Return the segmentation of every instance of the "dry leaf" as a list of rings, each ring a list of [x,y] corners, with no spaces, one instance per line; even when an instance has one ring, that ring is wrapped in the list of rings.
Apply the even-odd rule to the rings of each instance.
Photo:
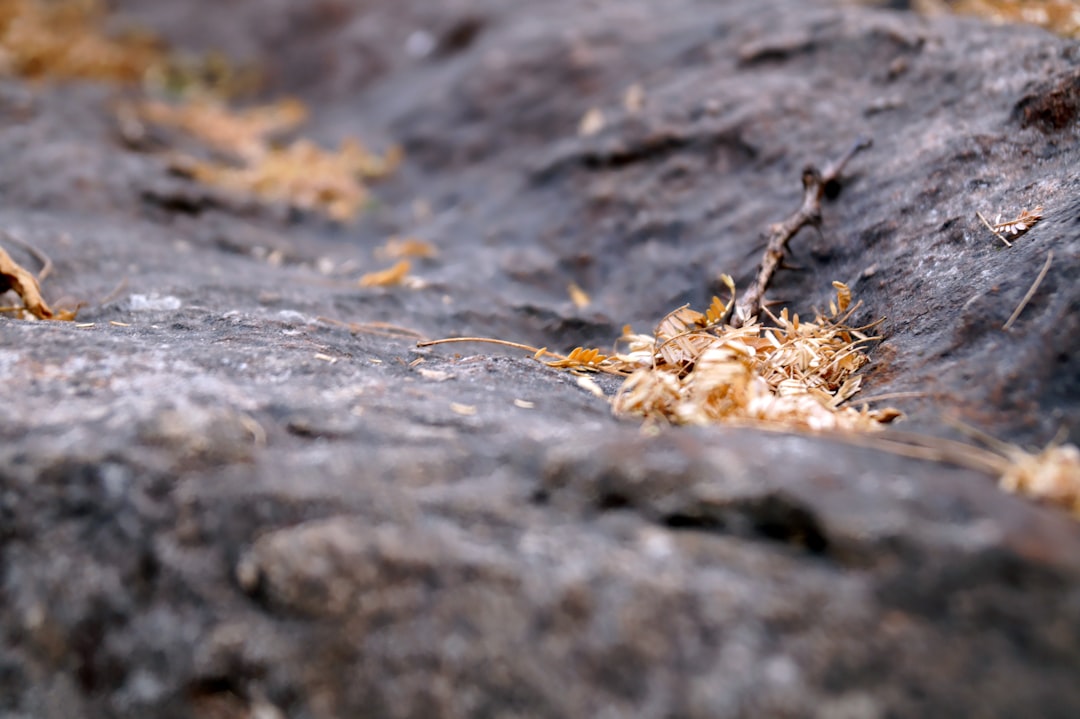
[[[601,387],[592,379],[586,376],[579,376],[577,379],[577,385],[581,388],[589,392],[598,398],[605,399],[606,397]]]
[[[401,260],[391,267],[384,270],[368,273],[362,276],[359,280],[359,287],[382,287],[402,284],[407,276],[411,268],[411,263],[407,260]]]
[[[76,313],[72,311],[62,310],[56,311],[52,310],[41,296],[40,287],[36,277],[13,260],[4,249],[0,247],[0,293],[13,289],[23,301],[24,307],[15,309],[23,318],[28,315],[43,320],[74,320]]]
[[[430,259],[438,256],[438,248],[429,242],[415,238],[406,238],[392,237],[385,242],[383,246],[375,250],[375,257],[382,259],[397,259],[409,257]]]
[[[475,406],[456,402],[452,402],[450,405],[451,411],[462,416],[473,416],[477,413],[477,409]]]
[[[580,121],[578,129],[578,134],[585,137],[594,135],[600,132],[605,127],[606,123],[605,117],[602,111],[598,108],[591,108],[585,114]]]
[[[591,297],[575,282],[571,282],[568,286],[567,290],[571,300],[578,309],[585,309],[591,302]]]

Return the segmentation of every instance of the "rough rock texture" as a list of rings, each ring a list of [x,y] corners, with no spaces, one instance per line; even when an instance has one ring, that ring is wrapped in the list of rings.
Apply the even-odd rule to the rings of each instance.
[[[123,148],[108,108],[115,90],[86,83],[61,87],[0,80],[0,226],[46,251],[57,263],[45,293],[88,303],[76,325],[0,320],[0,717],[740,717],[1077,716],[1080,704],[1080,526],[1059,511],[999,493],[989,476],[812,438],[722,428],[666,430],[647,438],[567,376],[486,348],[416,350],[409,341],[356,332],[319,320],[396,323],[432,337],[481,333],[560,349],[611,342],[625,321],[644,329],[682,302],[706,305],[720,271],[749,282],[761,249],[760,231],[798,203],[801,166],[825,161],[866,133],[876,144],[853,163],[841,195],[825,207],[821,235],[806,230],[792,245],[801,272],[782,272],[770,295],[804,312],[827,303],[831,279],[845,280],[866,303],[859,320],[888,316],[863,393],[919,392],[898,401],[911,431],[943,432],[949,414],[1019,443],[1045,443],[1062,427],[1080,441],[1080,178],[1080,50],[1041,31],[818,2],[646,0],[308,2],[127,0],[119,10],[186,48],[215,46],[266,65],[273,93],[297,93],[314,107],[313,135],[328,143],[353,133],[378,146],[400,141],[408,159],[357,226],[344,227],[231,198],[170,175],[160,159]],[[355,274],[384,266],[371,253],[391,234],[423,236],[442,251],[415,269],[427,288],[357,289]],[[973,212],[1013,214],[1042,203],[1047,219],[1007,251],[977,223]],[[1000,330],[1052,249],[1053,268],[1012,331]],[[578,136],[579,119],[594,106],[607,118],[600,133]],[[571,280],[589,291],[594,304],[577,310],[565,291]],[[646,92],[642,111],[627,111],[622,98],[634,82]]]

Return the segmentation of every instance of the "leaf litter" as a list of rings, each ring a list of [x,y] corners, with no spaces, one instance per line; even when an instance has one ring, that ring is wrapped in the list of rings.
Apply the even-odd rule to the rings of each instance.
[[[826,432],[838,439],[900,454],[959,464],[996,476],[1002,489],[1067,508],[1080,520],[1080,448],[1056,443],[1034,453],[969,429],[988,449],[967,443],[886,429],[904,414],[891,406],[872,410],[867,402],[854,406],[862,382],[857,372],[869,362],[868,347],[882,338],[871,332],[881,321],[859,327],[848,323],[859,307],[846,283],[832,282],[836,295],[827,314],[819,313],[809,323],[784,307],[777,316],[768,310],[763,296],[776,270],[780,268],[789,241],[803,226],[820,224],[820,203],[827,184],[837,181],[845,164],[870,142],[860,138],[848,152],[821,172],[810,165],[803,173],[804,192],[801,207],[786,220],[770,227],[765,255],[749,292],[737,303],[734,281],[726,274],[719,277],[732,293],[727,303],[715,296],[704,313],[682,306],[665,315],[650,334],[636,334],[628,324],[609,355],[595,348],[578,347],[564,355],[528,345],[494,338],[463,337],[417,342],[420,347],[462,342],[482,342],[527,351],[546,366],[578,374],[580,387],[609,401],[614,415],[642,419],[645,426],[725,423],[778,431]],[[1041,207],[989,228],[999,236],[1002,231],[1019,236],[1041,219]],[[610,399],[588,374],[609,373],[625,379]],[[1052,258],[1050,254],[1041,274],[1009,322],[1014,321],[1042,279]]]
[[[307,118],[307,108],[297,100],[286,99],[273,104],[243,109],[233,109],[218,101],[196,100],[175,105],[158,101],[145,101],[132,106],[120,106],[119,119],[124,132],[133,139],[143,133],[142,126],[147,124],[179,130],[227,159],[203,159],[184,152],[170,152],[166,156],[173,170],[205,184],[243,195],[251,195],[264,202],[282,204],[304,211],[319,212],[338,222],[351,222],[370,201],[366,181],[384,178],[396,169],[402,158],[400,148],[391,148],[382,155],[375,154],[354,138],[346,138],[336,150],[326,150],[305,137],[283,143],[276,138],[295,129]]]

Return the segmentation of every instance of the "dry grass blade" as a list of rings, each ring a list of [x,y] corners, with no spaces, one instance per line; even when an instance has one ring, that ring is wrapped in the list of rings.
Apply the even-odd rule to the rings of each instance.
[[[1045,277],[1050,268],[1053,258],[1053,251],[1049,251],[1045,262],[1037,277],[1012,314],[1005,323],[1002,328],[1004,330],[1009,330],[1016,320],[1035,294]]]
[[[475,343],[492,344],[527,351],[537,358],[547,355],[560,359],[566,359],[565,357],[556,353],[549,352],[544,348],[539,348],[526,344],[492,338],[474,337],[460,337],[456,338],[446,338],[435,340],[429,340],[417,342],[417,347],[428,347],[446,344],[463,343]]]

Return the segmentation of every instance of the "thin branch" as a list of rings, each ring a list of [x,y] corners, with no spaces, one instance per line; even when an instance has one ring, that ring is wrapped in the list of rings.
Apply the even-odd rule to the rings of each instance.
[[[1053,258],[1053,251],[1049,251],[1045,262],[1041,270],[1033,283],[1012,314],[1001,328],[1008,331],[1032,298],[1045,277],[1051,265]]]
[[[781,223],[775,224],[769,228],[765,253],[754,282],[735,308],[731,324],[738,328],[752,320],[761,312],[764,302],[764,294],[773,277],[782,264],[789,241],[806,225],[819,227],[821,219],[821,201],[827,185],[836,182],[847,163],[859,152],[871,146],[869,138],[860,138],[846,153],[821,171],[813,166],[805,167],[802,178],[803,186],[802,202],[798,210]]]

